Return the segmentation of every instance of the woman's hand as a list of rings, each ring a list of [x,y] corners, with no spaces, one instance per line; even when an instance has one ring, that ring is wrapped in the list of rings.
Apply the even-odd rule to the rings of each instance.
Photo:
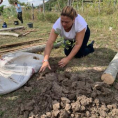
[[[69,62],[70,60],[66,57],[62,59],[60,59],[62,60],[58,62],[58,64],[61,68],[62,67],[66,66]]]
[[[47,61],[43,62],[43,63],[39,71],[40,72],[46,71],[44,70],[48,67],[51,71],[51,69],[50,65],[48,61]]]

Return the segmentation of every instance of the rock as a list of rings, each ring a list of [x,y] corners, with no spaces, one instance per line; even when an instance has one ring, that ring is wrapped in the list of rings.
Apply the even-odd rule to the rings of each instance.
[[[71,105],[70,104],[66,104],[65,106],[65,110],[68,111],[71,109]]]
[[[60,112],[59,110],[53,110],[52,113],[52,115],[54,118],[58,116]]]
[[[32,89],[32,87],[29,87],[25,86],[24,89],[26,92],[30,92]]]
[[[69,115],[67,111],[65,110],[61,110],[59,116],[59,118],[69,118]]]
[[[53,103],[53,110],[55,110],[55,111],[59,109],[60,107],[60,103],[59,102],[55,100],[56,101],[53,101],[52,105]]]

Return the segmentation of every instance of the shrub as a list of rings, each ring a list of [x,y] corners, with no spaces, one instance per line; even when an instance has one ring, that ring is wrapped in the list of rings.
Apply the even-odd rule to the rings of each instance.
[[[41,13],[38,14],[38,20],[44,21],[48,21],[52,23],[53,23],[58,19],[59,15],[58,13],[50,12],[46,12],[45,14]]]
[[[37,19],[41,21],[45,21],[45,18],[43,13],[38,13],[37,18]]]
[[[46,13],[45,15],[45,19],[50,22],[53,23],[58,19],[59,15],[58,13],[48,12],[50,13]]]
[[[23,19],[27,20],[31,19],[31,10],[24,10],[23,13]]]

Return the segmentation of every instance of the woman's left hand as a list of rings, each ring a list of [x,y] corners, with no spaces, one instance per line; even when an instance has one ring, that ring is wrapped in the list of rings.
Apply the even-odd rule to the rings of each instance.
[[[62,59],[58,62],[58,64],[61,68],[62,67],[66,66],[69,62],[70,60],[66,57]]]

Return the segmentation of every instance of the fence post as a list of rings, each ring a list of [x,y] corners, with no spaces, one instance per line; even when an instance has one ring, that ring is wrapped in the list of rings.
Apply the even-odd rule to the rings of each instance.
[[[82,13],[84,10],[83,0],[82,1]]]
[[[78,3],[79,4],[78,0],[77,1],[77,7],[76,5],[78,11],[78,5],[79,7]]]
[[[67,5],[70,6],[71,6],[71,0],[68,0],[68,1]]]
[[[58,5],[59,9],[60,12],[61,10],[61,9],[59,1],[57,0]]]
[[[32,2],[32,18],[34,21],[34,7]]]
[[[73,3],[74,5],[74,0],[72,0],[72,7],[74,7],[74,6]]]
[[[116,7],[117,5],[117,0],[114,0],[114,9],[118,8]]]
[[[98,8],[99,10],[99,15],[100,13],[100,2],[102,1],[99,0]]]
[[[45,11],[45,0],[43,0],[43,15]]]

